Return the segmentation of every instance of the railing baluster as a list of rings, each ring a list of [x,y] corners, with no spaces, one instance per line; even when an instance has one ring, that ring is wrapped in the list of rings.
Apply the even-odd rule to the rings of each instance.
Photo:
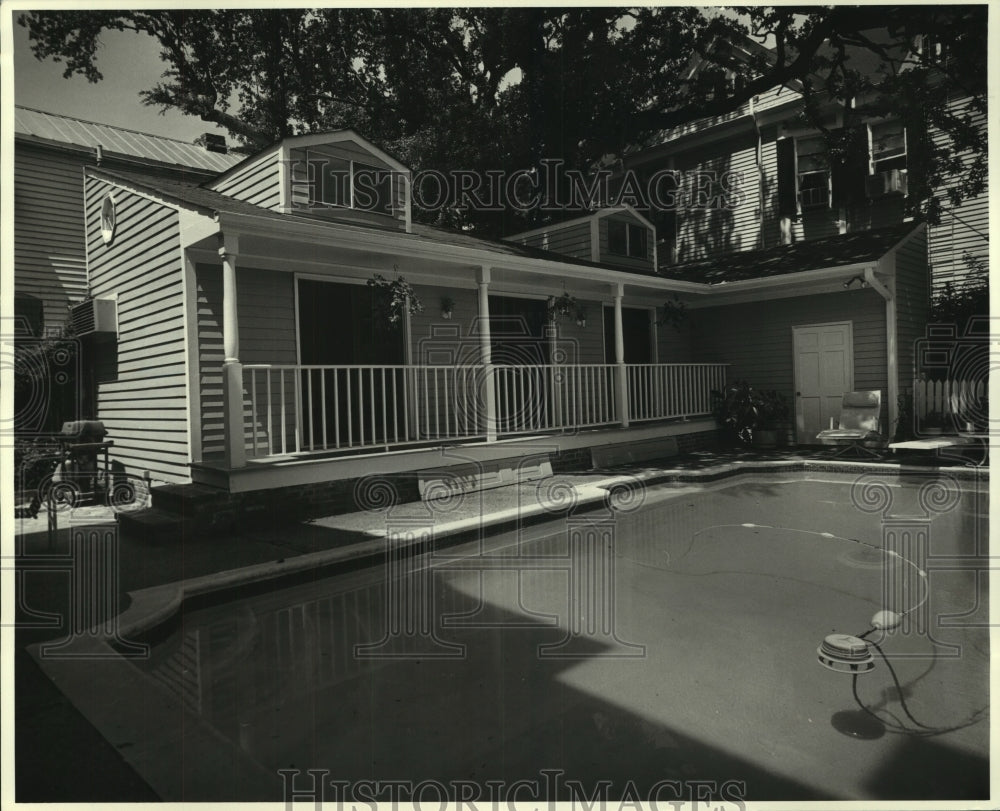
[[[279,381],[280,385],[281,409],[280,413],[281,417],[281,447],[283,455],[287,454],[287,427],[286,404],[286,400],[284,380],[284,367],[280,371]]]
[[[309,450],[314,450],[314,421],[313,406],[312,387],[313,369],[306,369],[307,391],[308,405],[307,407],[308,421]]]
[[[328,446],[327,425],[326,392],[326,376],[327,370],[323,367],[320,371],[320,387],[321,409],[320,414],[322,433],[322,445],[324,451]]]
[[[393,436],[395,444],[399,442],[398,425],[398,410],[397,387],[398,370],[393,369],[391,374],[392,386],[392,404],[393,426]]]
[[[346,392],[347,412],[346,416],[347,422],[348,441],[347,446],[353,448],[353,394],[351,376],[352,367],[346,367],[345,382]]]
[[[252,446],[253,452],[253,457],[257,456],[258,443],[257,418],[257,386],[256,369],[251,369],[251,429],[253,442]]]
[[[266,378],[267,402],[267,417],[268,439],[268,454],[273,456],[274,452],[273,421],[274,404],[273,402],[271,382],[271,369],[265,370]]]
[[[340,427],[340,418],[339,379],[339,369],[333,369],[334,399],[334,424],[335,446],[338,450],[341,446]]]

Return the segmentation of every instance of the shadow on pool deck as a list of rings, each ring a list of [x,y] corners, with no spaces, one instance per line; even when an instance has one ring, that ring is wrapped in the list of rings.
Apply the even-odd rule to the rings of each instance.
[[[27,645],[56,638],[65,632],[65,620],[69,612],[66,573],[27,570],[18,584],[23,605],[32,611],[58,614],[60,625],[41,628],[18,627],[16,633],[15,673],[16,681],[16,796],[18,801],[155,801],[155,794],[42,673],[24,649]],[[189,538],[159,543],[129,536],[120,537],[120,609],[126,608],[128,592],[211,573],[358,542],[365,530],[385,519],[367,514],[367,518],[342,516],[278,528],[259,527],[222,538]],[[887,764],[867,783],[873,797],[920,799],[938,795],[933,788],[943,769],[949,773],[948,789],[964,784],[970,793],[953,799],[983,797],[988,783],[986,761],[958,753],[934,740],[908,739],[898,755],[898,763]],[[683,474],[736,462],[747,464],[802,460],[798,453],[708,453],[606,471],[557,474],[558,478],[582,485],[617,474],[654,479],[667,471]],[[687,775],[694,780],[701,774],[753,774],[756,796],[771,799],[820,799],[808,787],[761,770],[686,737],[683,745],[695,762],[712,768]],[[580,714],[569,713],[562,728],[569,741],[593,733],[593,719],[603,714],[631,735],[643,722],[589,697],[580,706]],[[66,551],[67,532],[64,528],[54,549],[49,549],[43,516],[35,522],[23,521],[18,555],[41,557]],[[537,484],[490,492],[477,496],[465,508],[481,515],[530,501]],[[636,775],[635,762],[625,758],[621,774]],[[680,732],[663,729],[668,735],[684,737]],[[19,620],[25,619],[19,599]],[[99,512],[90,518],[99,523]]]

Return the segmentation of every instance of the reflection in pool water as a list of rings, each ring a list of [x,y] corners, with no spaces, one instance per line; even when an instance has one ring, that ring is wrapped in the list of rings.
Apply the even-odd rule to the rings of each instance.
[[[390,578],[385,566],[334,576],[185,613],[177,632],[156,647],[146,672],[255,762],[277,775],[279,769],[327,769],[335,779],[536,780],[541,769],[553,769],[590,787],[605,779],[620,790],[628,779],[642,791],[662,780],[745,780],[749,799],[912,798],[979,796],[985,790],[986,724],[974,724],[927,742],[908,764],[941,759],[941,746],[963,754],[952,771],[919,776],[903,786],[886,777],[872,780],[872,764],[893,762],[901,735],[876,731],[879,721],[853,704],[849,678],[826,672],[816,664],[816,644],[827,634],[861,632],[878,609],[903,611],[928,598],[903,628],[883,639],[911,707],[930,723],[950,728],[985,707],[988,660],[983,608],[974,604],[982,583],[974,569],[932,571],[935,557],[973,554],[986,520],[974,493],[963,494],[956,508],[887,535],[887,519],[851,507],[850,482],[760,479],[650,494],[646,507],[633,513],[573,515],[491,539],[421,554],[396,551]],[[901,706],[884,669],[859,677],[859,699],[890,721]],[[904,557],[888,556],[879,548],[887,537],[907,547]],[[909,487],[899,487],[897,516],[917,501]],[[947,627],[933,618],[975,611],[974,619]],[[914,555],[932,572],[927,580],[912,576]]]

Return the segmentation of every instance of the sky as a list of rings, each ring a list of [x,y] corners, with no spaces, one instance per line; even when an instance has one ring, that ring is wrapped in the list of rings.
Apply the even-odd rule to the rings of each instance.
[[[27,29],[15,24],[13,28],[15,101],[17,105],[176,138],[189,142],[206,132],[226,132],[213,124],[173,111],[161,114],[157,108],[143,105],[138,92],[153,86],[160,78],[165,66],[159,57],[158,45],[151,37],[130,32],[106,32],[101,35],[103,47],[96,63],[105,78],[94,85],[78,74],[68,79],[62,77],[64,66],[49,59],[38,61],[31,51]]]

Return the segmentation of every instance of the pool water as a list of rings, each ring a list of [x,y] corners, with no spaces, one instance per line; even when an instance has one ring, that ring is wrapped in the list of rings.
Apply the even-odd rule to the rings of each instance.
[[[283,798],[281,770],[323,770],[336,781],[537,782],[547,799],[570,799],[581,787],[588,798],[608,780],[608,797],[705,780],[714,796],[734,791],[749,800],[986,798],[988,794],[988,646],[985,565],[986,497],[966,481],[927,491],[925,481],[886,477],[883,484],[861,493],[852,477],[774,475],[651,489],[622,504],[624,512],[587,511],[418,556],[402,553],[383,564],[186,612],[144,665],[146,675],[219,733],[220,744],[275,778],[272,800]],[[906,614],[900,629],[870,636],[890,658],[856,679],[820,667],[815,651],[828,633],[865,633],[875,612],[885,608]]]

